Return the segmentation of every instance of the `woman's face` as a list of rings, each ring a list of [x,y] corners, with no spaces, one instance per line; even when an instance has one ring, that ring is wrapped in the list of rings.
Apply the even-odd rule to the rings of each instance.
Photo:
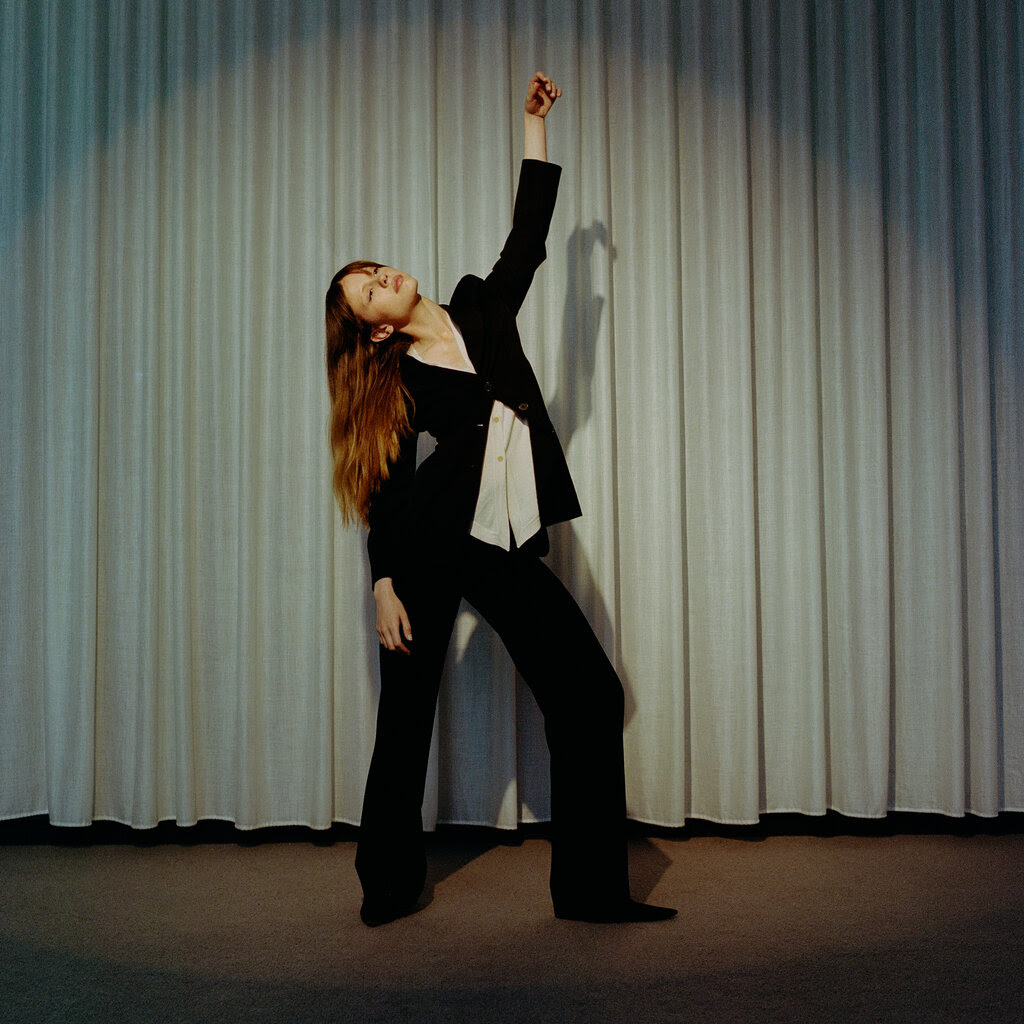
[[[371,338],[375,341],[383,341],[394,332],[400,332],[410,321],[414,307],[419,300],[418,283],[412,276],[385,266],[379,266],[372,269],[352,272],[341,279],[340,286],[354,314],[361,320],[372,327]]]

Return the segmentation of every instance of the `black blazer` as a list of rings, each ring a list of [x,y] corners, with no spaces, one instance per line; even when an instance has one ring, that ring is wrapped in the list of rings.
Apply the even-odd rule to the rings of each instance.
[[[461,280],[445,308],[462,333],[475,374],[426,364],[405,353],[401,360],[402,381],[412,398],[412,435],[402,440],[400,456],[371,502],[367,545],[373,582],[382,577],[395,577],[419,543],[439,544],[469,533],[478,495],[490,412],[494,399],[501,400],[529,424],[540,515],[543,527],[581,515],[581,509],[559,440],[549,418],[535,374],[523,350],[515,319],[537,269],[546,256],[545,240],[553,212],[561,168],[543,161],[523,160],[511,228],[500,257],[485,280],[470,275]],[[417,435],[425,429],[438,441],[435,450],[416,468]],[[529,546],[547,552],[546,529]]]

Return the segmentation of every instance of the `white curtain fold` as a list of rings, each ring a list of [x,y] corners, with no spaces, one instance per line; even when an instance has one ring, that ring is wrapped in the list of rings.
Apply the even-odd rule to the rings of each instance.
[[[362,534],[341,527],[330,492],[321,302],[332,273],[351,258],[372,257],[410,270],[426,294],[445,300],[462,274],[488,270],[508,228],[521,144],[520,102],[529,74],[543,68],[565,88],[549,122],[549,154],[564,170],[547,256],[519,321],[580,492],[585,518],[553,531],[551,562],[585,609],[627,687],[627,797],[633,818],[674,826],[694,817],[747,823],[770,811],[881,816],[891,809],[991,815],[1024,808],[1024,143],[1024,9],[1018,0],[771,2],[387,0],[383,3],[15,0],[0,7],[0,334],[5,368],[0,409],[0,819],[45,813],[55,823],[229,820],[241,826],[358,822],[376,709],[376,639]],[[513,825],[548,816],[544,730],[527,689],[486,625],[467,607],[458,618],[439,708],[424,820]]]

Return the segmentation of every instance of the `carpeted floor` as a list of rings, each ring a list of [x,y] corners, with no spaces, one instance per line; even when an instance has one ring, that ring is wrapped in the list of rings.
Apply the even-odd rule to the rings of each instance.
[[[543,838],[510,837],[485,830],[454,830],[431,837],[431,876],[422,909],[410,918],[372,931],[359,924],[352,830],[195,837],[193,830],[159,830],[154,835],[89,831],[71,840],[7,829],[0,832],[0,1020],[7,1024],[100,1022],[255,1021],[451,1022],[888,1021],[1024,1022],[1024,834],[1003,828],[976,834],[942,832],[808,835],[708,828],[634,838],[632,846],[633,895],[680,907],[674,922],[645,925],[586,925],[554,920],[546,894],[548,851]]]

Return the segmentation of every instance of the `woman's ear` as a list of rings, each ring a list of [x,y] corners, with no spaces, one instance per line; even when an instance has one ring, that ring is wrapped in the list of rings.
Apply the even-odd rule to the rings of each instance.
[[[370,334],[371,341],[378,343],[386,340],[394,331],[393,325],[387,324],[382,324],[373,328]]]

